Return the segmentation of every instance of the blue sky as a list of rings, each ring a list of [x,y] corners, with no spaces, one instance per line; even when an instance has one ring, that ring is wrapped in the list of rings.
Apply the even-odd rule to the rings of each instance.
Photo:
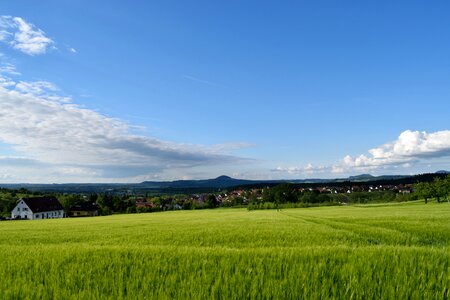
[[[450,3],[443,1],[428,3],[421,1],[285,1],[281,4],[274,1],[25,1],[17,0],[0,2],[0,84],[0,126],[0,182],[131,182],[188,178],[208,178],[223,174],[243,178],[287,178],[340,177],[368,172],[374,174],[409,174],[450,168],[450,135],[448,118],[450,89]]]

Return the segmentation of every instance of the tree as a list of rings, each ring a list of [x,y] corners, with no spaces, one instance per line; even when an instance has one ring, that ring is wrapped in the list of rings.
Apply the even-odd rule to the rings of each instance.
[[[433,190],[432,183],[424,182],[420,182],[415,185],[415,192],[419,197],[424,199],[426,204],[428,203],[428,199],[432,197],[433,195]]]
[[[266,202],[275,202],[276,204],[289,203],[293,203],[297,202],[297,198],[296,191],[293,186],[294,185],[287,183],[282,184],[278,185],[271,189],[272,191],[272,201],[263,201]]]
[[[244,203],[244,199],[243,197],[238,195],[238,196],[233,197],[232,200],[232,205],[234,206],[238,205],[242,205]]]
[[[67,194],[65,195],[61,195],[59,198],[59,200],[65,211],[66,212],[68,212],[73,205],[78,204],[83,201],[80,195],[74,194]]]
[[[97,200],[97,204],[100,206],[102,215],[110,215],[113,211],[114,206],[113,202],[113,198],[112,195],[108,194],[102,194],[104,195],[100,195]]]
[[[445,197],[447,200],[449,204],[450,202],[450,196],[449,198],[450,192],[450,175],[449,175],[444,179],[445,185]]]
[[[317,203],[318,201],[318,195],[320,194],[319,191],[315,190],[305,190],[302,195],[301,198],[301,202],[306,203]]]
[[[136,213],[137,211],[136,206],[134,205],[132,206],[127,207],[126,212],[126,213],[130,214],[131,213]]]
[[[207,201],[206,201],[209,208],[214,208],[218,206],[219,204],[219,202],[214,194],[209,194],[207,198]]]
[[[273,189],[274,188],[267,188],[263,190],[262,195],[262,202],[274,202],[275,200]]]
[[[438,177],[437,176],[434,180],[433,185],[434,194],[436,198],[438,203],[440,203],[441,196],[442,197],[446,197],[448,193],[446,183],[446,181]]]
[[[189,210],[193,208],[193,203],[191,199],[187,200],[185,200],[182,205],[182,209],[185,210]]]
[[[449,199],[450,191],[450,176],[449,174],[446,178],[442,179],[438,177],[436,177],[433,183],[435,191],[435,192],[438,202],[440,202],[440,199],[443,198],[447,200],[450,204],[450,197]]]

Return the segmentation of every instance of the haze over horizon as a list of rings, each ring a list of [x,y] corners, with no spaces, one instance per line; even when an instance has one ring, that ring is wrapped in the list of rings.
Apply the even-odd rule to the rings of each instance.
[[[450,130],[448,120],[450,88],[450,23],[448,2],[380,1],[374,3],[313,1],[287,1],[282,4],[261,1],[214,3],[206,1],[187,2],[107,1],[67,1],[45,0],[37,2],[19,0],[0,2],[0,183],[25,183],[132,182],[214,178],[223,174],[240,179],[276,179],[339,178],[366,173],[374,175],[407,175],[450,169]]]

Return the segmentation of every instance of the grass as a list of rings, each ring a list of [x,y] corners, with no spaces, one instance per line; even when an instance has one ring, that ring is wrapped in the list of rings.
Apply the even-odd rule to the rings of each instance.
[[[75,219],[31,221],[0,222],[0,299],[225,299],[248,298],[258,299],[303,298],[311,299],[326,298],[361,299],[448,299],[450,284],[450,204],[436,204],[410,203],[412,204],[335,207],[254,211],[243,209],[228,209],[185,211]]]

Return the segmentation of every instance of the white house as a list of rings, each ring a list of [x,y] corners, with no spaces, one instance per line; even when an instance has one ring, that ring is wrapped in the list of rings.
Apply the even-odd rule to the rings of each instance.
[[[56,198],[52,197],[35,197],[31,198],[22,198],[18,200],[16,207],[12,211],[10,216],[14,219],[28,219],[32,220],[39,219],[62,218],[64,217],[64,210],[61,204]]]

